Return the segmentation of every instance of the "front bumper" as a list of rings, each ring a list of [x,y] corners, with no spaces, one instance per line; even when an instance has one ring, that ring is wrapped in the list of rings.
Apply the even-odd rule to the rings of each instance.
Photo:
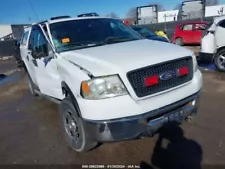
[[[212,63],[213,61],[214,54],[212,53],[207,53],[199,52],[199,57],[197,57],[200,62],[203,63]]]
[[[100,142],[111,142],[115,141],[128,140],[137,138],[146,137],[152,136],[156,131],[166,123],[172,121],[176,121],[179,123],[181,123],[190,115],[197,113],[198,102],[199,100],[200,91],[195,94],[184,99],[167,106],[146,113],[141,115],[123,118],[111,120],[102,121],[98,121],[84,120],[83,122],[85,131],[87,132],[87,137],[92,140]]]

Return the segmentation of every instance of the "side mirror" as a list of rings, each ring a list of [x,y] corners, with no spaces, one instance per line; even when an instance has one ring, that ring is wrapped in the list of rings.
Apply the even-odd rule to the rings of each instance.
[[[209,33],[214,34],[216,32],[213,30],[208,30]]]

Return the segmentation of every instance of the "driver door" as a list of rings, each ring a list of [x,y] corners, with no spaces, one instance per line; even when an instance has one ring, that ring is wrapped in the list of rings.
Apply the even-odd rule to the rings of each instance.
[[[52,49],[46,37],[41,28],[38,25],[33,28],[33,44],[31,48],[31,57],[32,55],[31,63],[35,68],[35,75],[37,80],[37,84],[40,90],[40,92],[44,94],[58,99],[62,99],[63,97],[62,91],[61,88],[61,83],[60,76],[57,70],[57,67],[56,58]]]

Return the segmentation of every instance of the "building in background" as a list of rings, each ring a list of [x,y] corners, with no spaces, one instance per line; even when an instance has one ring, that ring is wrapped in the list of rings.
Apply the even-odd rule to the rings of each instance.
[[[225,15],[225,5],[217,5],[213,6],[210,6],[206,7],[205,16],[205,17],[218,16]]]
[[[170,22],[179,20],[178,19],[178,15],[180,15],[179,10],[169,10],[171,11],[166,11],[158,12],[157,23]],[[225,3],[224,5],[220,5],[208,6],[205,7],[205,13],[203,18],[205,17],[209,17],[225,15]],[[150,13],[149,16],[151,17]],[[145,11],[147,9],[146,7]],[[150,10],[149,12],[151,12]],[[200,16],[199,18],[201,18]],[[141,24],[140,22],[139,24]]]
[[[3,41],[5,37],[10,36],[8,35],[12,34],[12,30],[11,25],[0,25],[0,40]]]
[[[0,39],[1,41],[8,40],[16,39],[16,40],[21,38],[23,34],[24,28],[25,27],[30,25],[26,24],[19,24],[17,25],[0,25]]]
[[[169,10],[171,11],[166,11],[158,12],[158,23],[165,22],[167,22],[176,21],[178,17],[178,14],[179,10]]]

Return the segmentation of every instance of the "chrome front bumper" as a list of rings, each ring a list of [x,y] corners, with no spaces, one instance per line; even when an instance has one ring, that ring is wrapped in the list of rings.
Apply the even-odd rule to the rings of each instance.
[[[153,134],[157,132],[157,130],[165,124],[169,122],[174,121],[181,123],[189,116],[197,113],[198,103],[199,99],[200,91],[199,92],[184,99],[156,110],[149,112],[145,113],[141,115],[129,117],[117,119],[102,121],[95,121],[83,120],[84,128],[87,133],[87,137],[92,140],[100,142],[112,142],[117,141],[128,140],[138,138],[153,136]]]

